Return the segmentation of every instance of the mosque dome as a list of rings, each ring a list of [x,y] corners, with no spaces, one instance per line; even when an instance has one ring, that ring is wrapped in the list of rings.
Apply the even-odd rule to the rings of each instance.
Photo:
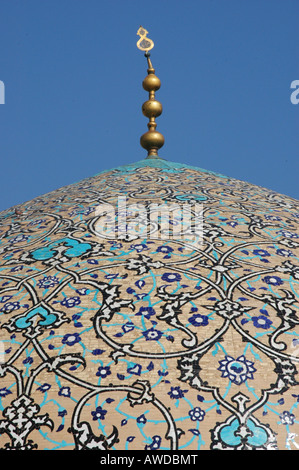
[[[149,119],[149,132],[141,141],[149,155],[142,160],[109,170],[49,193],[1,213],[0,278],[0,449],[127,450],[297,450],[299,446],[298,410],[299,394],[297,368],[299,353],[299,201],[258,186],[183,163],[172,162],[157,156],[165,138],[157,133],[155,119],[163,109],[154,102],[159,83],[154,74],[147,49],[148,76],[143,87],[151,94],[142,111]]]

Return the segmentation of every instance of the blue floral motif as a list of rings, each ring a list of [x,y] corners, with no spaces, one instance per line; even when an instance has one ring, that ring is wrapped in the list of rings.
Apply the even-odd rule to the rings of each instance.
[[[65,297],[61,303],[61,305],[68,307],[66,308],[71,308],[80,304],[81,302],[80,298],[78,297]]]
[[[73,334],[68,334],[64,335],[63,339],[62,340],[62,344],[65,344],[69,346],[72,346],[77,343],[81,341],[81,337],[80,337],[79,333],[71,333]]]
[[[180,281],[181,279],[181,275],[177,273],[164,273],[162,276],[162,280],[167,282],[171,282]]]
[[[259,315],[261,316],[256,317],[258,316],[252,317],[252,319],[253,323],[256,328],[269,329],[273,322],[270,319],[263,315]]]
[[[102,366],[98,367],[98,372],[95,374],[101,378],[105,378],[110,375],[111,375],[111,371],[109,366]]]
[[[138,418],[137,416],[136,422],[141,425],[145,425],[147,421],[147,420],[144,414],[140,415]]]
[[[253,254],[259,256],[263,257],[266,256],[271,256],[270,253],[265,250],[261,249],[255,249],[257,250],[253,250]]]
[[[124,333],[126,333],[135,329],[135,327],[133,323],[132,322],[128,322],[125,324],[121,326],[123,327],[121,327]]]
[[[283,284],[283,281],[280,277],[276,276],[265,276],[262,280],[269,285],[279,286]]]
[[[140,307],[139,311],[136,314],[136,316],[143,316],[148,319],[152,316],[156,314],[154,308],[150,307]]]
[[[193,316],[189,318],[190,323],[194,326],[198,327],[201,326],[207,326],[209,323],[209,317],[205,315],[198,314],[194,314]]]
[[[161,246],[157,248],[157,252],[164,253],[162,254],[169,255],[172,251],[173,253],[173,248],[169,247],[171,246],[164,245],[162,246]]]
[[[149,249],[147,245],[145,244],[134,244],[136,245],[131,245],[131,247],[129,248],[136,250],[138,254],[139,253],[141,252]]]
[[[170,393],[169,391],[168,394],[169,395],[171,399],[179,399],[184,397],[184,394],[188,392],[188,390],[183,390],[178,386],[174,387],[171,387]]]
[[[196,407],[191,410],[190,410],[188,414],[189,414],[191,420],[194,421],[203,421],[205,416],[205,411],[203,410],[199,407]]]
[[[220,367],[217,369],[222,372],[221,377],[225,378],[227,377],[233,384],[240,385],[245,382],[249,379],[254,379],[253,374],[256,370],[254,367],[254,363],[246,359],[243,354],[236,359],[230,356],[225,356],[224,360],[219,361]]]
[[[59,396],[70,397],[71,395],[71,391],[70,387],[66,386],[62,387],[61,387],[58,393]]]
[[[281,230],[277,232],[276,233],[283,236],[287,238],[299,238],[299,235],[296,233],[289,231],[285,230]]]
[[[161,331],[157,330],[152,327],[152,328],[147,330],[143,332],[142,333],[146,340],[147,341],[159,341],[163,334]]]
[[[104,410],[101,406],[97,406],[95,411],[92,411],[91,414],[92,416],[94,421],[99,420],[104,420],[105,418],[106,413],[107,415],[107,410]]]
[[[291,250],[282,249],[278,249],[277,251],[276,249],[276,253],[280,256],[289,257],[291,257],[295,256]]]
[[[39,280],[38,283],[38,287],[44,288],[46,289],[52,287],[53,287],[58,284],[59,284],[59,280],[54,276],[45,276],[45,277]]]
[[[82,296],[85,295],[86,295],[90,292],[89,291],[87,288],[83,288],[79,289],[76,289],[76,293],[77,293]]]
[[[295,422],[295,416],[294,414],[289,412],[290,411],[284,411],[284,412],[280,414],[281,423],[285,425],[293,425]]]
[[[20,303],[17,301],[13,302],[9,302],[4,305],[0,310],[0,311],[5,313],[6,314],[11,313],[12,311],[20,309]]]

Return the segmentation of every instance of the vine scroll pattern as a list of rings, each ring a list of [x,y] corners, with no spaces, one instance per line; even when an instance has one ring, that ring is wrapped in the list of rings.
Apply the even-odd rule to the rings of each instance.
[[[2,346],[0,360],[0,448],[5,449],[182,449],[186,450],[219,449],[299,449],[298,407],[299,397],[297,366],[299,358],[298,312],[299,306],[299,202],[266,189],[197,168],[158,160],[144,160],[135,164],[114,169],[57,190],[0,214],[0,337]],[[147,211],[151,203],[201,204],[204,222],[202,244],[195,246],[181,239],[161,237],[160,221],[150,226],[151,236],[99,237],[96,227],[102,220],[96,209],[102,204],[115,205],[119,195],[126,197],[128,204],[142,204]]]

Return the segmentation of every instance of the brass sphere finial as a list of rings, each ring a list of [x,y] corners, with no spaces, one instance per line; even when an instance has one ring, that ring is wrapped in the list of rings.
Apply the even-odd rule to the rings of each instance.
[[[144,89],[149,92],[149,99],[142,104],[142,113],[149,119],[147,132],[141,136],[140,141],[141,146],[148,151],[147,158],[160,158],[158,155],[158,151],[164,144],[164,138],[162,134],[156,130],[157,124],[155,121],[156,117],[161,116],[163,109],[161,103],[155,99],[155,92],[160,89],[161,84],[160,79],[155,74],[155,70],[151,63],[149,50],[153,48],[154,44],[152,40],[146,37],[148,33],[143,27],[140,27],[136,34],[140,36],[140,38],[137,43],[137,47],[145,52],[145,56],[147,59],[148,66],[147,70],[148,74],[144,79],[142,84]]]

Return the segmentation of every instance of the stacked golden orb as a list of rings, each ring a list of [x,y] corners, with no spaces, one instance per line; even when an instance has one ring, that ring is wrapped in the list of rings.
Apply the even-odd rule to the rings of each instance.
[[[162,104],[155,99],[155,92],[161,87],[161,81],[155,74],[155,70],[152,66],[150,59],[150,54],[146,53],[145,55],[148,61],[148,74],[145,78],[142,84],[144,89],[149,92],[149,98],[142,106],[142,113],[149,119],[148,126],[148,131],[140,137],[140,142],[141,146],[148,151],[148,158],[158,158],[158,151],[164,144],[164,136],[160,132],[156,131],[157,124],[155,119],[162,114]]]

